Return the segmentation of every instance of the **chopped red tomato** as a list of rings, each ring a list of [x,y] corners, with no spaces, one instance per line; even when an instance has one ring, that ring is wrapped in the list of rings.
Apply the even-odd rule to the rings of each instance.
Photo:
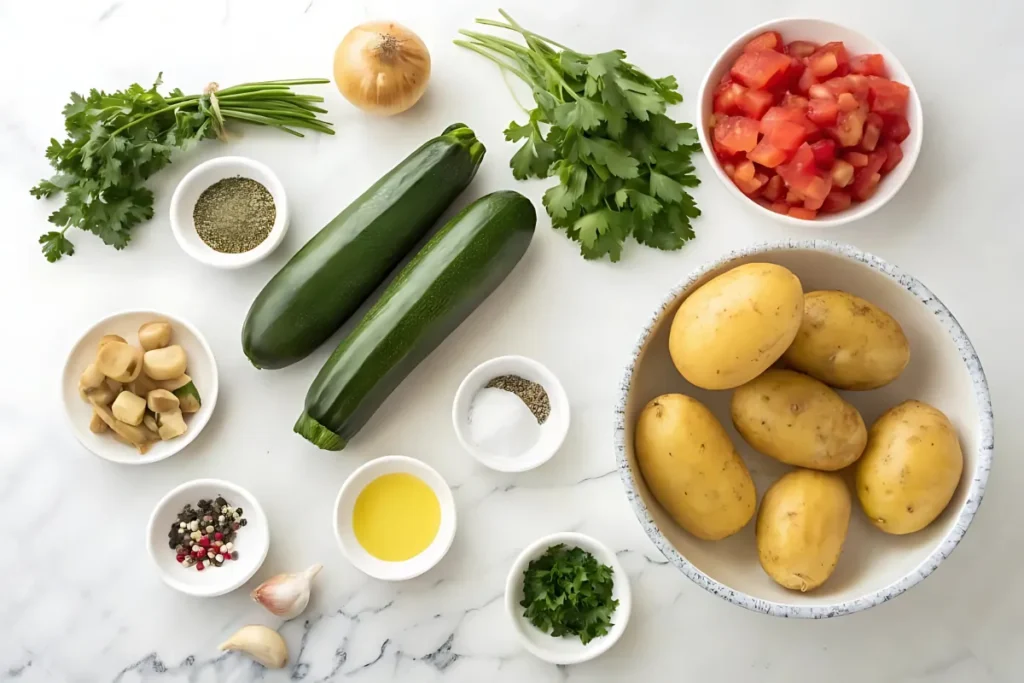
[[[835,138],[841,147],[854,147],[858,145],[862,139],[866,115],[863,111],[857,110],[846,112],[840,112],[838,117],[836,126],[830,129],[830,132]]]
[[[862,152],[850,151],[845,156],[845,160],[851,164],[854,168],[861,168],[866,166],[869,160],[867,154],[861,153]]]
[[[837,57],[835,53],[831,51],[818,50],[807,59],[807,65],[809,70],[818,78],[823,78],[832,74],[838,69],[839,65]]]
[[[822,139],[811,144],[812,153],[814,153],[815,163],[819,168],[826,169],[831,168],[836,158],[835,156],[836,144],[832,139]]]
[[[763,90],[747,90],[740,96],[737,104],[741,112],[747,116],[756,119],[760,119],[773,104],[774,96],[770,92]]]
[[[784,108],[799,109],[806,112],[810,101],[805,97],[787,91],[784,95],[779,106]]]
[[[854,166],[845,160],[839,159],[834,162],[831,170],[831,174],[833,185],[843,188],[850,184],[853,180],[855,172]]]
[[[739,103],[746,92],[746,88],[739,84],[734,82],[729,82],[719,85],[715,92],[713,109],[715,113],[736,114],[741,112]]]
[[[800,58],[808,57],[818,49],[818,44],[808,41],[798,41],[800,40],[789,43],[786,47],[786,52],[793,57]]]
[[[864,54],[851,58],[849,66],[852,73],[870,76],[875,76],[886,77],[887,73],[884,58],[881,54]]]
[[[883,127],[883,132],[886,137],[898,143],[906,139],[910,133],[909,123],[905,117],[898,115],[894,115],[887,118]]]
[[[741,191],[766,209],[810,220],[819,213],[836,213],[873,196],[886,173],[891,172],[904,158],[900,144],[912,132],[905,113],[909,98],[909,88],[886,78],[885,58],[874,53],[850,57],[841,41],[820,45],[804,40],[784,45],[778,32],[764,32],[753,37],[713,93],[712,146],[724,170]]]
[[[785,121],[797,124],[805,130],[807,135],[809,135],[817,130],[817,126],[808,119],[800,109],[783,107],[771,107],[760,120],[760,131],[767,135],[776,124],[782,121]]]
[[[847,209],[852,203],[852,198],[850,194],[842,190],[833,189],[827,196],[819,212],[826,213],[835,213]]]
[[[885,174],[889,172],[903,160],[903,154],[901,146],[895,140],[886,140],[881,145],[881,150],[886,154],[886,158],[880,169],[881,173]]]
[[[812,220],[817,216],[817,212],[813,210],[809,210],[802,207],[790,207],[787,214],[796,218],[808,220]]]
[[[785,161],[787,157],[786,152],[779,148],[772,145],[766,138],[761,140],[753,150],[747,154],[748,159],[758,164],[767,168],[774,168]]]
[[[781,52],[783,49],[783,44],[781,36],[777,31],[766,31],[756,36],[745,44],[744,48],[744,52],[754,52],[760,50],[773,50]]]
[[[777,202],[783,198],[785,191],[784,183],[781,177],[777,174],[771,176],[762,191],[762,196],[772,202]]]
[[[838,104],[835,100],[829,99],[819,99],[815,98],[810,100],[807,112],[808,118],[814,123],[820,126],[830,126],[836,123],[839,112]]]
[[[739,57],[731,68],[730,73],[734,79],[749,88],[759,89],[767,87],[776,79],[781,79],[792,64],[787,56],[773,50],[762,50],[752,52],[746,52]]]
[[[905,113],[909,97],[909,89],[906,85],[872,75],[868,79],[871,107],[871,111],[885,115],[901,115]]]
[[[737,154],[741,152],[749,152],[756,146],[757,142],[759,126],[756,120],[745,117],[730,116],[724,118],[717,122],[714,128],[714,141],[730,154]]]

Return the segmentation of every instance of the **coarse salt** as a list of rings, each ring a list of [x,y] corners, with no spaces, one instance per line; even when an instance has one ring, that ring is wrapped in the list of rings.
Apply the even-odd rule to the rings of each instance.
[[[510,457],[521,455],[534,446],[540,438],[541,428],[535,416],[521,399],[513,393],[497,388],[483,388],[475,394],[468,412],[469,434],[472,441],[481,449],[495,455]]]

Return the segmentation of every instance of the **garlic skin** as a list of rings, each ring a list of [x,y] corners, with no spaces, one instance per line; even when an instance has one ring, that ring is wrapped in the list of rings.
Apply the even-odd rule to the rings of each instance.
[[[223,651],[238,651],[243,652],[265,667],[273,669],[283,668],[288,661],[288,651],[286,643],[277,632],[265,626],[259,625],[248,625],[243,627],[218,647]]]
[[[251,596],[254,600],[272,614],[286,620],[292,619],[300,615],[308,605],[312,580],[322,568],[322,564],[314,564],[303,572],[279,574],[269,579],[252,591]]]

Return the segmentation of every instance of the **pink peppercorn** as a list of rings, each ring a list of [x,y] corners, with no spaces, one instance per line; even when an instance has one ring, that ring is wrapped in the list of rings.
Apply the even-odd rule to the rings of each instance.
[[[221,541],[223,538],[223,536],[221,532],[215,532],[214,537],[217,541]]]
[[[176,560],[180,563],[184,561],[186,555],[182,554],[177,554],[176,556]]]
[[[204,568],[204,563],[200,561],[201,562],[197,562],[196,567],[197,571],[203,571],[205,567]]]

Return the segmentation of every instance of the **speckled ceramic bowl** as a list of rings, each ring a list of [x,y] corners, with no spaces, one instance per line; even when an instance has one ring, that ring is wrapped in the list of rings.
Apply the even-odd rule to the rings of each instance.
[[[984,494],[993,454],[993,418],[988,388],[982,366],[964,330],[945,306],[921,283],[892,265],[852,247],[827,241],[789,241],[759,245],[733,252],[694,271],[668,293],[643,330],[631,354],[622,383],[615,418],[615,442],[619,469],[628,497],[645,531],[671,563],[704,589],[746,609],[784,617],[825,618],[863,610],[896,597],[929,575],[952,552],[968,528]],[[790,467],[752,450],[732,427],[729,411],[730,391],[705,391],[688,384],[674,368],[668,350],[669,323],[685,296],[709,279],[735,266],[750,262],[770,262],[786,266],[801,279],[805,292],[824,288],[845,290],[875,303],[897,319],[910,341],[911,362],[895,382],[874,391],[840,393],[860,410],[868,426],[887,408],[908,399],[920,399],[943,410],[958,431],[965,461],[960,485],[944,513],[924,530],[905,536],[888,535],[871,526],[855,500],[847,541],[835,572],[825,584],[810,593],[792,592],[774,583],[761,569],[757,555],[753,522],[733,536],[718,542],[699,541],[676,525],[647,489],[638,469],[633,448],[633,426],[646,402],[666,392],[689,394],[709,407],[726,428],[753,476],[759,495]]]

